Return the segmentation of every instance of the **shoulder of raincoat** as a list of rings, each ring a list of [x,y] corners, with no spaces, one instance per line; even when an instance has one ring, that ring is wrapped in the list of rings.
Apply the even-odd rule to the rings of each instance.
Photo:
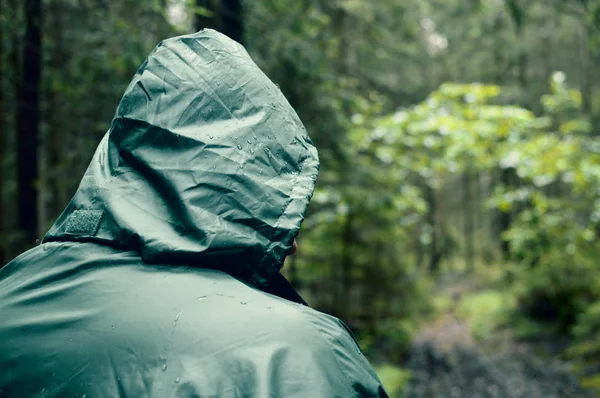
[[[298,232],[314,188],[319,166],[317,152],[299,119],[278,88],[259,69],[241,45],[210,29],[162,41],[143,63],[126,90],[109,129],[101,141],[74,197],[40,244],[0,269],[0,397],[375,397],[386,396],[378,378],[341,320],[309,308],[279,272]]]

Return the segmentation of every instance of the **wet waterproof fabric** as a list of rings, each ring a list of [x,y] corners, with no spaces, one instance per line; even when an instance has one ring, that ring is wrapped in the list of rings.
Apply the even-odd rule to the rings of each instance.
[[[380,382],[342,321],[309,308],[279,273],[305,214],[318,173],[318,155],[298,117],[277,87],[261,72],[241,46],[213,30],[166,40],[157,46],[138,71],[123,96],[109,130],[100,143],[75,196],[38,246],[24,253],[0,270],[0,397],[374,397],[385,396]]]

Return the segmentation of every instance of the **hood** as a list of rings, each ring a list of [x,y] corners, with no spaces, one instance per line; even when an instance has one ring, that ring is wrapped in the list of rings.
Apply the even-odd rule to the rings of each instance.
[[[317,152],[297,115],[278,88],[256,65],[242,46],[216,31],[204,30],[197,33],[165,40],[154,49],[134,76],[119,105],[109,130],[100,143],[73,199],[45,237],[44,241],[90,241],[138,252],[144,262],[204,267],[220,269],[255,285],[264,285],[278,273],[299,229],[314,189],[319,165]]]

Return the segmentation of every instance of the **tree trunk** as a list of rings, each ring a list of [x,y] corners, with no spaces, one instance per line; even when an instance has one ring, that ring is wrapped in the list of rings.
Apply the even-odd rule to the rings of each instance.
[[[195,17],[194,26],[197,31],[206,28],[214,29],[224,34],[241,44],[244,44],[243,35],[243,9],[241,0],[196,0],[196,5],[200,10],[196,12]]]
[[[501,249],[504,259],[508,260],[510,256],[510,249],[509,242],[502,238],[502,234],[510,229],[511,224],[512,220],[512,211],[504,212],[501,211],[499,215],[499,225],[500,229],[499,231],[501,242]],[[511,176],[512,172],[512,169],[501,169],[501,182],[506,189],[511,189],[512,185],[512,180]]]
[[[241,44],[244,44],[243,35],[243,26],[242,22],[243,12],[241,0],[221,0],[221,32]]]
[[[579,62],[580,68],[580,90],[582,94],[582,105],[584,113],[588,116],[591,114],[592,108],[592,102],[593,84],[595,80],[593,79],[590,66],[590,60],[589,29],[586,23],[582,22],[579,27],[579,46],[580,58]]]
[[[4,86],[4,78],[5,74],[4,65],[5,54],[4,49],[4,40],[0,39],[0,267],[4,266],[6,259],[5,244],[6,240],[5,233],[5,223],[4,214],[5,210],[4,201],[4,173],[6,149],[5,136],[6,133],[5,128],[6,124],[5,115],[5,96],[6,90]]]
[[[217,0],[196,0],[195,6],[202,10],[200,11],[196,11],[194,18],[194,26],[197,31],[201,30],[205,28],[209,28],[219,30],[219,20],[218,5]]]
[[[465,256],[465,264],[467,272],[471,272],[474,270],[473,253],[473,224],[474,226],[473,217],[474,210],[473,210],[471,190],[471,171],[468,169],[463,172],[463,196],[464,204],[463,202],[464,216],[464,230]]]
[[[426,192],[425,196],[429,207],[426,218],[427,222],[431,228],[431,240],[430,247],[431,253],[429,267],[430,272],[434,273],[439,270],[442,255],[439,248],[436,218],[437,206],[436,196],[434,188],[430,186],[430,184],[426,182],[426,186],[425,188]]]
[[[351,248],[353,240],[353,216],[350,210],[346,216],[342,232],[342,246],[340,268],[340,279],[337,284],[339,289],[337,297],[338,297],[338,301],[336,304],[336,311],[342,319],[348,319],[348,306],[352,282],[351,273],[353,266]]]
[[[40,114],[40,89],[42,66],[41,32],[42,14],[42,7],[41,0],[25,0],[26,26],[24,48],[22,82],[19,88],[18,99],[17,122],[18,188],[19,201],[18,206],[18,228],[24,233],[25,245],[30,247],[35,241],[38,228],[38,215],[37,211],[38,201],[38,149]]]
[[[61,95],[60,90],[55,89],[54,85],[47,90],[48,96],[46,113],[45,117],[49,125],[49,159],[51,174],[49,187],[52,198],[52,202],[50,208],[51,217],[57,217],[68,203],[68,187],[66,183],[67,179],[64,155],[64,129],[60,109],[63,101]],[[64,2],[60,0],[53,0],[50,8],[51,30],[53,44],[50,56],[50,66],[52,79],[62,79],[61,72],[64,64],[68,56],[64,47],[63,28],[64,20],[63,16],[64,10],[62,7]]]

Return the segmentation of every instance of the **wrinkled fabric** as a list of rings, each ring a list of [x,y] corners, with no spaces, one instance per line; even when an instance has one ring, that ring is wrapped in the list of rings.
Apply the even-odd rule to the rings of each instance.
[[[37,248],[27,251],[0,270],[0,397],[386,397],[380,382],[342,321],[309,308],[279,272],[302,222],[318,176],[318,154],[299,119],[278,88],[257,67],[242,46],[213,30],[204,31],[163,41],[149,55],[126,90],[109,129],[99,145],[73,199]]]

